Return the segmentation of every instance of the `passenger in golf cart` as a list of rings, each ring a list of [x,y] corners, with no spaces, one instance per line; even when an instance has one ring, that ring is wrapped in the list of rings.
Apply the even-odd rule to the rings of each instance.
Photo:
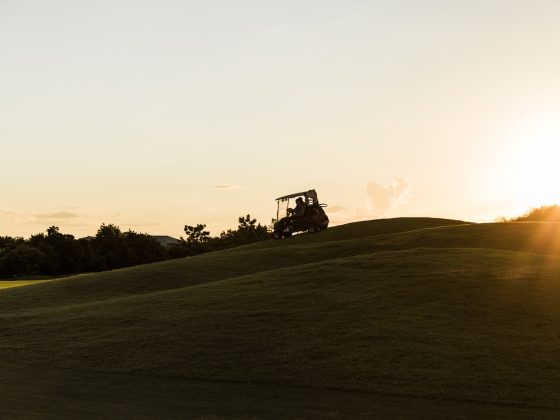
[[[327,228],[329,220],[323,209],[327,204],[319,204],[317,194],[315,190],[309,190],[309,191],[287,195],[276,199],[277,203],[277,220],[274,225],[273,238],[278,239],[284,237],[288,237],[297,232],[308,232],[313,233]],[[296,205],[295,209],[289,207],[290,200],[296,198]]]

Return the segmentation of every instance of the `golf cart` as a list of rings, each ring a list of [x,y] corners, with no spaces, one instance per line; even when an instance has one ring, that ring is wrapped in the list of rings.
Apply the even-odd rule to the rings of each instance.
[[[327,228],[329,223],[329,219],[323,208],[328,206],[325,204],[320,204],[315,190],[309,190],[309,191],[287,195],[276,199],[277,203],[277,217],[274,225],[273,236],[274,239],[280,239],[283,237],[290,237],[293,233],[300,232],[305,232],[314,233]],[[302,206],[300,214],[296,216],[296,210],[290,208],[290,200],[294,200],[299,201],[300,199],[304,202],[299,204]]]

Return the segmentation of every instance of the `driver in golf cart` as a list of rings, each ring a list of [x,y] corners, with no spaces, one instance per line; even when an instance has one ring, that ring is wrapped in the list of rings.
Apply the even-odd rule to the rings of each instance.
[[[289,208],[287,212],[293,216],[295,218],[300,218],[304,216],[305,210],[306,205],[304,201],[300,196],[296,200],[296,205],[295,209],[293,209]]]
[[[305,214],[306,204],[302,197],[298,197],[296,200],[296,205],[295,209],[289,208],[287,210],[287,215],[290,221],[289,230],[297,230]]]

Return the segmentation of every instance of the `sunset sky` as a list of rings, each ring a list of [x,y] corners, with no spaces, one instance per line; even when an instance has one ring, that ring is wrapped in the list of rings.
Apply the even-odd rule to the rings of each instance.
[[[181,235],[184,224],[206,223],[213,234],[236,226],[237,216],[249,213],[267,224],[276,213],[275,197],[315,187],[333,223],[395,216],[429,216],[481,221],[519,214],[533,206],[560,203],[560,4],[559,0],[379,1],[255,1],[29,0],[0,0],[0,193],[0,235],[28,236],[54,225],[78,237],[93,234],[102,222],[153,234]]]

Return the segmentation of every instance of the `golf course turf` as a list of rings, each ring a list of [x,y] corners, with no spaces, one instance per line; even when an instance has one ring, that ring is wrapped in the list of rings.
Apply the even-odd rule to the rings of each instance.
[[[37,284],[0,290],[0,418],[423,418],[558,418],[560,406],[560,225],[552,223],[473,224],[445,219],[405,218],[355,223],[278,241],[270,241],[187,258],[101,273],[85,274]]]

